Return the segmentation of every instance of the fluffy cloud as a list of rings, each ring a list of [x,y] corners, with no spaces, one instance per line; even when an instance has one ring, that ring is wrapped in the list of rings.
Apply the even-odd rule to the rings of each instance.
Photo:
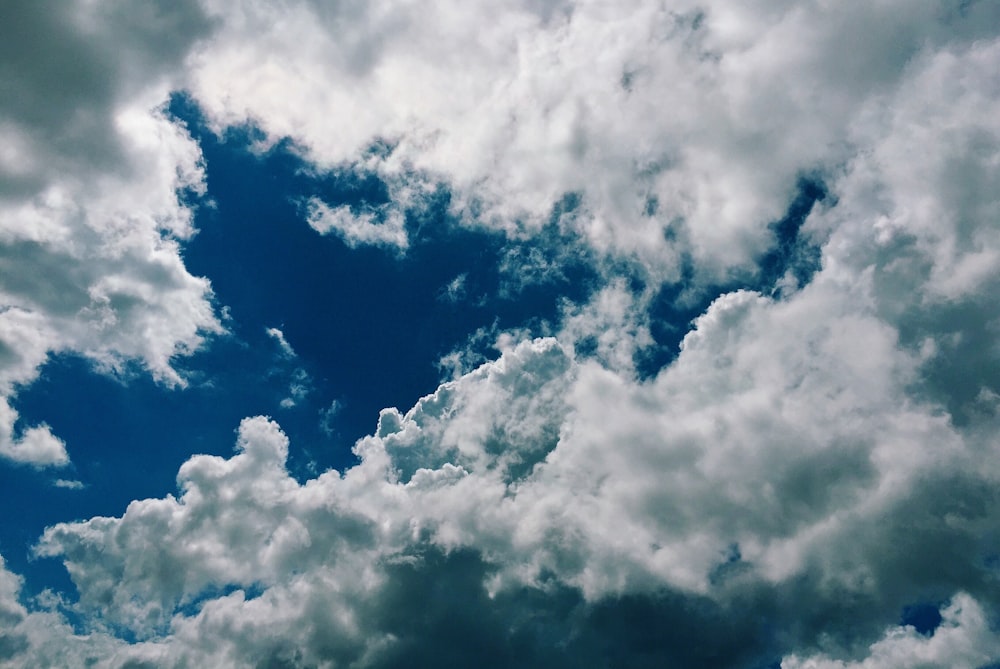
[[[827,273],[849,282],[863,275],[871,282],[877,313],[898,328],[901,343],[924,356],[924,390],[946,405],[959,423],[996,413],[995,395],[1000,388],[1000,351],[995,344],[999,313],[992,297],[998,289],[1000,239],[996,225],[1000,212],[1000,165],[997,160],[1000,143],[1000,126],[996,121],[1000,96],[992,73],[1000,53],[1000,42],[993,40],[927,55],[912,63],[907,85],[872,101],[851,127],[851,136],[870,149],[855,156],[847,165],[834,190],[839,203],[808,223],[810,233],[827,241],[823,257]]]
[[[471,219],[508,229],[537,227],[567,192],[580,194],[583,214],[573,222],[596,247],[638,257],[656,277],[676,279],[678,254],[693,254],[698,272],[713,278],[747,266],[770,244],[766,223],[780,217],[800,175],[841,164],[861,148],[848,133],[859,111],[905,81],[911,62],[944,49],[994,38],[999,17],[992,3],[885,2],[847,9],[822,2],[754,2],[737,9],[722,2],[627,3],[500,1],[485,9],[458,2],[340,4],[333,8],[306,2],[280,5],[248,0],[213,7],[224,27],[193,61],[191,90],[219,126],[252,120],[275,138],[292,136],[320,166],[367,160],[391,181],[425,173],[444,180],[454,191],[454,208]],[[387,141],[393,151],[373,158],[367,148]]]
[[[120,372],[134,359],[167,384],[184,383],[170,360],[199,346],[205,333],[221,331],[211,307],[209,282],[189,275],[180,257],[179,242],[193,234],[190,209],[180,200],[179,191],[203,191],[200,151],[188,135],[158,112],[190,46],[209,31],[209,20],[195,3],[166,4],[149,1],[126,9],[99,3],[72,3],[56,11],[42,10],[32,3],[15,2],[5,5],[0,84],[6,92],[0,105],[0,271],[0,454],[13,460],[41,465],[66,463],[66,447],[43,425],[16,430],[17,412],[10,406],[18,385],[30,383],[50,352],[74,352],[91,358],[101,368]]]
[[[717,666],[733,666],[800,648],[850,655],[876,642],[884,626],[909,602],[963,591],[984,603],[996,595],[988,559],[994,549],[997,468],[981,463],[982,453],[929,407],[907,400],[905,390],[919,364],[895,346],[894,332],[871,314],[857,313],[857,298],[819,280],[785,303],[743,291],[718,299],[685,340],[681,358],[650,384],[633,382],[593,362],[577,362],[554,338],[526,342],[423,399],[410,411],[383,410],[376,433],[356,445],[361,464],[341,474],[333,471],[300,485],[284,469],[288,441],[272,421],[248,418],[240,428],[239,453],[230,459],[196,455],[179,471],[180,497],[134,502],[121,519],[99,518],[50,528],[38,547],[43,555],[62,555],[81,593],[80,608],[149,639],[127,651],[170,664],[184,661],[237,667],[271,656],[301,667],[325,662],[382,666],[416,640],[399,631],[397,619],[420,615],[436,588],[457,589],[457,601],[419,633],[439,635],[456,614],[513,620],[510,635],[491,641],[527,664],[542,663],[543,632],[568,648],[559,658],[580,667],[575,639],[599,618],[639,607],[663,626],[678,625],[672,606],[689,612],[689,640],[711,645],[716,626],[729,627],[741,642],[718,652]],[[706,658],[666,634],[650,657],[699,663]],[[736,623],[748,610],[769,618],[773,638],[751,642],[763,623]],[[975,639],[965,641],[969,658],[995,652]],[[954,609],[946,609],[939,639],[951,638]],[[624,644],[625,630],[605,631],[607,645]],[[553,622],[560,606],[574,615],[568,623]],[[537,643],[517,646],[518,633]],[[839,305],[840,313],[815,314]]]
[[[1000,645],[995,630],[991,628],[985,612],[977,602],[961,592],[941,613],[943,620],[942,625],[929,637],[918,633],[911,627],[896,628],[888,631],[885,637],[871,646],[869,656],[858,662],[847,662],[822,658],[802,659],[793,656],[782,663],[782,669],[874,669],[884,667],[914,667],[968,669],[979,669],[1000,655]]]
[[[0,662],[5,666],[55,666],[75,668],[93,665],[97,662],[104,662],[104,666],[122,666],[120,662],[113,663],[117,650],[126,644],[105,634],[77,635],[59,612],[47,609],[30,611],[20,602],[21,578],[6,569],[5,563],[0,557],[0,639]]]
[[[403,212],[427,183],[444,182],[464,220],[526,236],[554,219],[596,248],[608,280],[585,305],[566,305],[553,338],[504,337],[499,358],[443,384],[408,410],[384,409],[373,434],[356,443],[357,466],[300,483],[286,469],[288,438],[267,418],[244,419],[233,457],[193,456],[178,472],[179,496],[134,501],[122,515],[54,525],[40,539],[38,554],[63,559],[79,591],[79,603],[28,608],[18,600],[18,578],[0,568],[0,657],[13,666],[229,666],[427,666],[479,664],[534,666],[860,667],[985,665],[1000,659],[995,637],[1000,506],[998,306],[1000,156],[1000,11],[995,3],[702,3],[496,2],[486,11],[465,3],[262,3],[206,3],[217,32],[200,44],[181,10],[144,69],[166,79],[173,70],[218,127],[253,120],[275,140],[290,136],[318,169],[361,164],[385,178],[395,201],[378,213],[312,204],[305,221],[348,242],[408,246]],[[80,167],[93,128],[41,149],[26,116],[10,112],[2,166],[17,177],[3,194],[4,273],[0,389],[9,398],[53,349],[79,351],[112,370],[135,358],[168,383],[182,381],[170,362],[215,328],[207,283],[186,273],[177,242],[191,234],[190,215],[175,190],[200,186],[198,149],[182,131],[149,110],[163,91],[123,68],[70,107],[93,111],[110,153]],[[637,379],[631,362],[651,340],[647,300],[661,281],[753,285],[756,267],[803,174],[822,180],[830,196],[810,214],[795,242],[819,249],[820,268],[805,286],[789,277],[773,296],[749,289],[724,291],[694,322],[675,361],[648,380]],[[40,464],[65,462],[65,449],[42,425],[14,437],[16,413],[0,404],[0,454]],[[928,636],[897,623],[906,605],[942,601],[942,624]],[[18,266],[55,268],[37,282],[17,282]],[[84,14],[97,35],[123,17]],[[66,605],[84,623],[74,632],[58,609]],[[572,215],[556,216],[568,192],[578,198]],[[648,290],[634,290],[636,265]]]

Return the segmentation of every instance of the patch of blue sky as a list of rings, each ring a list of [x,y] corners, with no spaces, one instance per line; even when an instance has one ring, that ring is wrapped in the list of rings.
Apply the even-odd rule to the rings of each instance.
[[[900,625],[911,626],[919,633],[925,636],[932,636],[943,620],[940,610],[943,606],[942,602],[922,602],[905,606],[901,612]]]

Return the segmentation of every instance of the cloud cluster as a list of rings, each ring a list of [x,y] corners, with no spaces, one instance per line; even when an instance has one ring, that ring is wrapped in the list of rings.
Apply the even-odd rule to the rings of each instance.
[[[692,254],[698,272],[712,278],[751,265],[770,243],[766,222],[779,218],[802,173],[824,172],[850,159],[872,139],[852,136],[859,112],[906,82],[914,63],[933,54],[995,38],[999,15],[992,3],[926,2],[916,6],[901,0],[848,8],[815,1],[792,3],[761,0],[735,7],[725,2],[622,3],[502,0],[485,8],[447,0],[417,5],[396,2],[342,3],[333,7],[307,2],[281,4],[249,0],[212,6],[221,30],[192,61],[190,87],[218,127],[252,120],[274,138],[293,137],[320,167],[365,160],[389,180],[442,179],[454,190],[453,208],[468,219],[509,230],[537,228],[567,193],[580,195],[582,212],[573,223],[597,248],[639,258],[657,278],[677,279],[677,257]],[[366,150],[375,142],[388,143],[393,151],[372,158]]]
[[[681,662],[683,666],[743,666],[794,650],[787,666],[825,666],[807,651],[850,657],[870,647],[875,667],[886,653],[931,658],[989,658],[996,653],[986,619],[997,592],[990,556],[996,548],[996,455],[954,429],[942,415],[905,397],[917,363],[895,347],[892,331],[874,317],[852,314],[854,299],[843,299],[836,329],[809,311],[832,306],[831,288],[820,283],[781,303],[742,291],[719,299],[686,338],[680,360],[648,385],[629,381],[593,361],[578,362],[554,338],[525,342],[466,376],[445,384],[405,413],[383,410],[376,433],[357,443],[360,465],[299,484],[285,470],[288,440],[267,418],[246,419],[234,457],[194,456],[179,471],[180,496],[133,502],[123,516],[57,525],[44,533],[38,551],[63,557],[80,592],[78,609],[100,628],[126,629],[143,640],[120,651],[158,666],[249,666],[269,661],[297,666],[392,666],[411,654],[429,659],[455,640],[455,618],[490,619],[504,631],[474,628],[497,648],[498,665],[604,666],[633,630],[608,628],[599,633],[599,654],[583,641],[602,620],[648,615],[650,662]],[[955,597],[930,641],[904,629],[878,641],[885,628],[909,602]],[[730,634],[730,645],[717,643],[720,628]],[[667,630],[684,628],[683,641]]]
[[[134,360],[168,384],[183,383],[170,360],[199,346],[204,335],[222,329],[212,310],[210,284],[185,270],[178,243],[192,235],[191,213],[179,194],[204,190],[199,148],[186,133],[157,111],[175,81],[174,73],[195,41],[209,32],[210,22],[197,3],[142,2],[128,9],[100,3],[69,3],[56,11],[19,1],[5,4],[0,86],[5,92],[0,103],[0,395],[0,456],[36,465],[64,464],[69,460],[64,445],[45,425],[16,430],[17,413],[10,404],[18,386],[31,382],[50,353],[67,351],[88,357],[104,369],[121,372]]]
[[[244,419],[233,457],[194,456],[179,469],[179,495],[134,501],[122,515],[54,525],[39,540],[38,555],[63,559],[79,591],[79,602],[20,603],[18,578],[0,567],[0,660],[12,666],[464,666],[630,666],[840,668],[985,666],[1000,659],[996,630],[1000,544],[1000,351],[997,347],[1000,278],[1000,5],[987,2],[788,3],[496,1],[489,9],[456,2],[269,3],[247,0],[158,14],[178,42],[124,40],[147,70],[98,69],[104,83],[68,105],[104,133],[93,164],[78,165],[93,128],[55,140],[12,111],[2,166],[17,177],[2,194],[3,258],[0,389],[8,398],[53,350],[76,350],[113,369],[135,358],[168,383],[181,381],[170,361],[216,328],[207,283],[185,272],[177,243],[190,234],[190,214],[175,191],[200,185],[199,150],[179,128],[149,111],[158,88],[139,83],[172,70],[219,128],[252,120],[275,140],[290,136],[319,170],[366,160],[402,199],[377,214],[312,204],[305,223],[353,243],[408,245],[403,212],[423,179],[449,185],[454,210],[468,221],[526,236],[552,220],[554,207],[572,192],[580,204],[559,220],[601,253],[609,279],[585,305],[567,305],[552,338],[501,338],[501,356],[442,385],[407,411],[385,408],[372,435],[356,442],[357,466],[299,483],[285,468],[289,440],[267,417]],[[828,195],[806,220],[794,241],[818,249],[819,269],[806,284],[790,274],[773,295],[743,288],[718,295],[692,325],[675,360],[649,380],[637,379],[632,362],[651,337],[635,265],[651,285],[685,279],[696,287],[752,280],[803,174],[822,181]],[[16,413],[0,404],[1,453],[27,462],[62,463],[66,451],[43,426],[13,437]],[[92,4],[68,33],[140,35]],[[922,633],[899,618],[908,605],[940,603],[941,625]],[[281,331],[268,330],[289,357]],[[44,162],[13,160],[19,150]]]
[[[911,626],[904,626],[888,631],[885,637],[872,645],[868,656],[859,661],[847,662],[817,657],[806,659],[792,657],[782,663],[782,669],[875,669],[883,667],[952,667],[956,669],[976,669],[986,666],[1000,654],[1000,642],[983,609],[971,598],[961,592],[942,612],[943,623],[931,637],[920,634]]]

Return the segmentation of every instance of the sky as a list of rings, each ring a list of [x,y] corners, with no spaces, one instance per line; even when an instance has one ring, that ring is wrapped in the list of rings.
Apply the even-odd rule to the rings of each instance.
[[[0,667],[235,668],[527,667],[753,669],[1000,668],[1000,230],[1000,4],[991,0],[746,0],[317,1],[313,0],[76,0],[55,4],[5,0],[0,14]]]

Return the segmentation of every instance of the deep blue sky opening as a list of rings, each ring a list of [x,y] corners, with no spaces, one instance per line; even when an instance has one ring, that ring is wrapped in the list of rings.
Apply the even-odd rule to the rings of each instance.
[[[925,636],[931,636],[943,621],[940,611],[942,602],[924,602],[904,606],[900,618],[900,625],[910,625],[919,633]]]

